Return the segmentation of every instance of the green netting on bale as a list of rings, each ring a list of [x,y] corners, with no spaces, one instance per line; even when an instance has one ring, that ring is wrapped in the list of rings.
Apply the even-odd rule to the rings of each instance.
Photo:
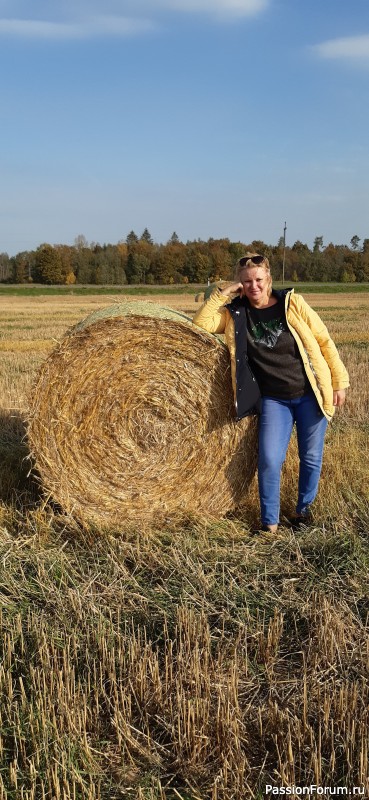
[[[81,330],[104,319],[110,319],[114,317],[138,316],[146,316],[152,318],[166,319],[185,323],[192,327],[192,319],[182,312],[167,307],[163,307],[152,301],[128,301],[128,300],[98,310],[89,315],[79,323],[71,329],[71,333]],[[224,340],[221,335],[215,334],[215,338],[225,347]]]
[[[88,326],[104,319],[122,316],[128,316],[132,315],[147,316],[154,318],[167,319],[184,322],[192,326],[192,319],[183,313],[170,308],[163,307],[152,301],[127,301],[129,300],[99,309],[88,316],[75,326],[72,330],[75,331],[83,330]]]

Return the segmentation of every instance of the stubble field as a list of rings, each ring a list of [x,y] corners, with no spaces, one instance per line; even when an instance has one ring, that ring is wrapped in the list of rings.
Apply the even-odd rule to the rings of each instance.
[[[116,532],[83,531],[41,496],[29,472],[23,422],[29,394],[39,366],[66,330],[92,311],[122,300],[122,296],[0,296],[1,407],[0,412],[0,598],[1,612],[0,681],[0,800],[140,798],[150,800],[240,800],[265,797],[265,786],[361,786],[369,797],[368,738],[369,693],[368,492],[369,294],[303,294],[327,324],[350,374],[351,384],[345,409],[338,412],[328,429],[322,478],[313,527],[296,534],[282,527],[277,537],[250,534],[258,519],[256,483],[252,488],[250,506],[242,519],[182,519],[163,530],[134,525]],[[293,440],[283,473],[282,512],[291,513],[297,485],[297,450]],[[148,296],[150,300],[192,314],[198,307],[192,294]]]

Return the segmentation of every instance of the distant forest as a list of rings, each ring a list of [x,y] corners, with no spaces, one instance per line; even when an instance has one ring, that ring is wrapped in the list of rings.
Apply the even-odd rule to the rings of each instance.
[[[312,249],[300,241],[284,248],[283,236],[275,246],[259,241],[253,241],[248,243],[232,242],[226,238],[181,242],[175,232],[166,244],[155,243],[146,227],[140,237],[132,230],[125,239],[113,244],[88,243],[83,235],[77,236],[73,246],[43,243],[35,251],[24,251],[10,258],[7,253],[0,253],[0,281],[8,283],[79,284],[113,285],[132,284],[180,284],[193,283],[202,284],[222,279],[232,279],[236,261],[248,250],[267,255],[271,263],[273,278],[278,281],[282,278],[283,264],[285,280],[293,282],[369,282],[369,237],[361,241],[355,234],[348,245],[323,244],[323,237],[317,235]]]

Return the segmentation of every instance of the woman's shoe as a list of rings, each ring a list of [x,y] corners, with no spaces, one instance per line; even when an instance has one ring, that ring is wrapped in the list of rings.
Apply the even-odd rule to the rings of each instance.
[[[296,515],[293,517],[288,517],[288,521],[293,531],[297,531],[302,530],[312,524],[313,520],[311,513],[303,515]]]
[[[276,524],[274,525],[262,525],[260,529],[264,533],[277,533],[278,527],[278,525]]]
[[[252,529],[252,533],[255,535],[261,533],[261,532],[276,533],[278,529],[272,530],[268,525],[260,525],[259,527]]]

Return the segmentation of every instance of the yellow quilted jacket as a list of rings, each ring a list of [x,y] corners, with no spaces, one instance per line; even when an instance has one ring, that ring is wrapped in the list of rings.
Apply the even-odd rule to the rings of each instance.
[[[306,302],[301,295],[297,294],[292,289],[285,292],[285,310],[287,323],[290,331],[297,343],[307,376],[323,414],[330,420],[333,416],[335,409],[333,405],[333,391],[349,387],[349,377],[346,369],[341,360],[337,349],[320,317]],[[196,313],[193,319],[194,324],[211,333],[225,334],[225,339],[230,352],[233,389],[236,397],[236,351],[234,323],[232,317],[225,304],[230,303],[232,298],[221,294],[220,289],[215,289],[209,298]]]

